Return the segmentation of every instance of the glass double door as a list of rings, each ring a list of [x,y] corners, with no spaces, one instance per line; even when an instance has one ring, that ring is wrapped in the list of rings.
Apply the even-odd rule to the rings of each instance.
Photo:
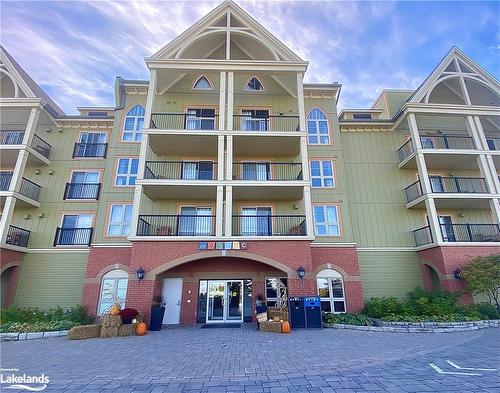
[[[208,280],[207,307],[207,323],[220,323],[243,322],[243,280]]]

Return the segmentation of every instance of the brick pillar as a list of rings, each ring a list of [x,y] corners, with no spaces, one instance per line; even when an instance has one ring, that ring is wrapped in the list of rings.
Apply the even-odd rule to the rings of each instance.
[[[145,279],[140,281],[138,280],[129,280],[128,284],[126,302],[127,302],[127,306],[135,309],[140,312],[143,317],[145,322],[149,325],[150,311],[151,307],[153,298],[155,292],[156,280],[147,280]]]
[[[9,280],[7,294],[4,305],[1,306],[6,307],[7,307],[11,306],[14,302],[17,283],[18,270],[19,270],[18,266],[15,266],[7,270],[8,272],[10,269],[10,273]]]
[[[344,286],[346,302],[346,312],[351,313],[356,313],[362,311],[364,307],[363,293],[361,281],[344,281]]]
[[[252,299],[251,297],[252,303],[252,322],[256,322],[256,304],[257,296],[261,294],[264,298],[264,302],[266,297],[265,288],[265,281],[263,280],[252,280]]]
[[[100,288],[100,282],[86,282],[84,284],[81,304],[86,308],[88,315],[97,315],[97,310],[99,298]]]
[[[306,277],[302,279],[295,277],[288,277],[288,291],[289,296],[317,296],[317,291],[315,279],[310,277]]]
[[[181,308],[180,325],[192,325],[196,324],[197,320],[198,289],[198,282],[188,282],[187,283],[185,279],[183,282],[181,304]]]
[[[433,285],[431,273],[430,269],[431,269],[428,265],[422,264],[420,266],[421,268],[423,279],[424,286],[425,290],[430,291],[434,290],[433,289]]]

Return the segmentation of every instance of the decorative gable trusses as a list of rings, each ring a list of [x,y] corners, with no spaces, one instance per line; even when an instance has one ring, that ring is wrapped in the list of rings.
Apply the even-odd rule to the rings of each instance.
[[[224,2],[152,56],[149,60],[172,59],[203,59],[280,61],[303,62],[300,58],[269,32],[242,9],[232,1],[224,1]]]
[[[416,91],[409,101],[411,103],[430,103],[460,105],[500,106],[500,85],[498,81],[486,71],[456,47],[453,47],[428,78],[422,84]]]

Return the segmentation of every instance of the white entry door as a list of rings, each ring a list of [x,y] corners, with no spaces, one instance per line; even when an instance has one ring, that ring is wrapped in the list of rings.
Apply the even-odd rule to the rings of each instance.
[[[183,278],[165,278],[163,282],[163,295],[166,306],[163,322],[163,324],[179,324],[180,322],[181,303],[182,295],[182,290]]]

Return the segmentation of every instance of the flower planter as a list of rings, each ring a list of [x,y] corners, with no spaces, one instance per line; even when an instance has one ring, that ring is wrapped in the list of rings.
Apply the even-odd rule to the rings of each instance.
[[[157,331],[161,330],[165,311],[165,307],[152,307],[151,310],[151,316],[149,330],[152,331]]]

